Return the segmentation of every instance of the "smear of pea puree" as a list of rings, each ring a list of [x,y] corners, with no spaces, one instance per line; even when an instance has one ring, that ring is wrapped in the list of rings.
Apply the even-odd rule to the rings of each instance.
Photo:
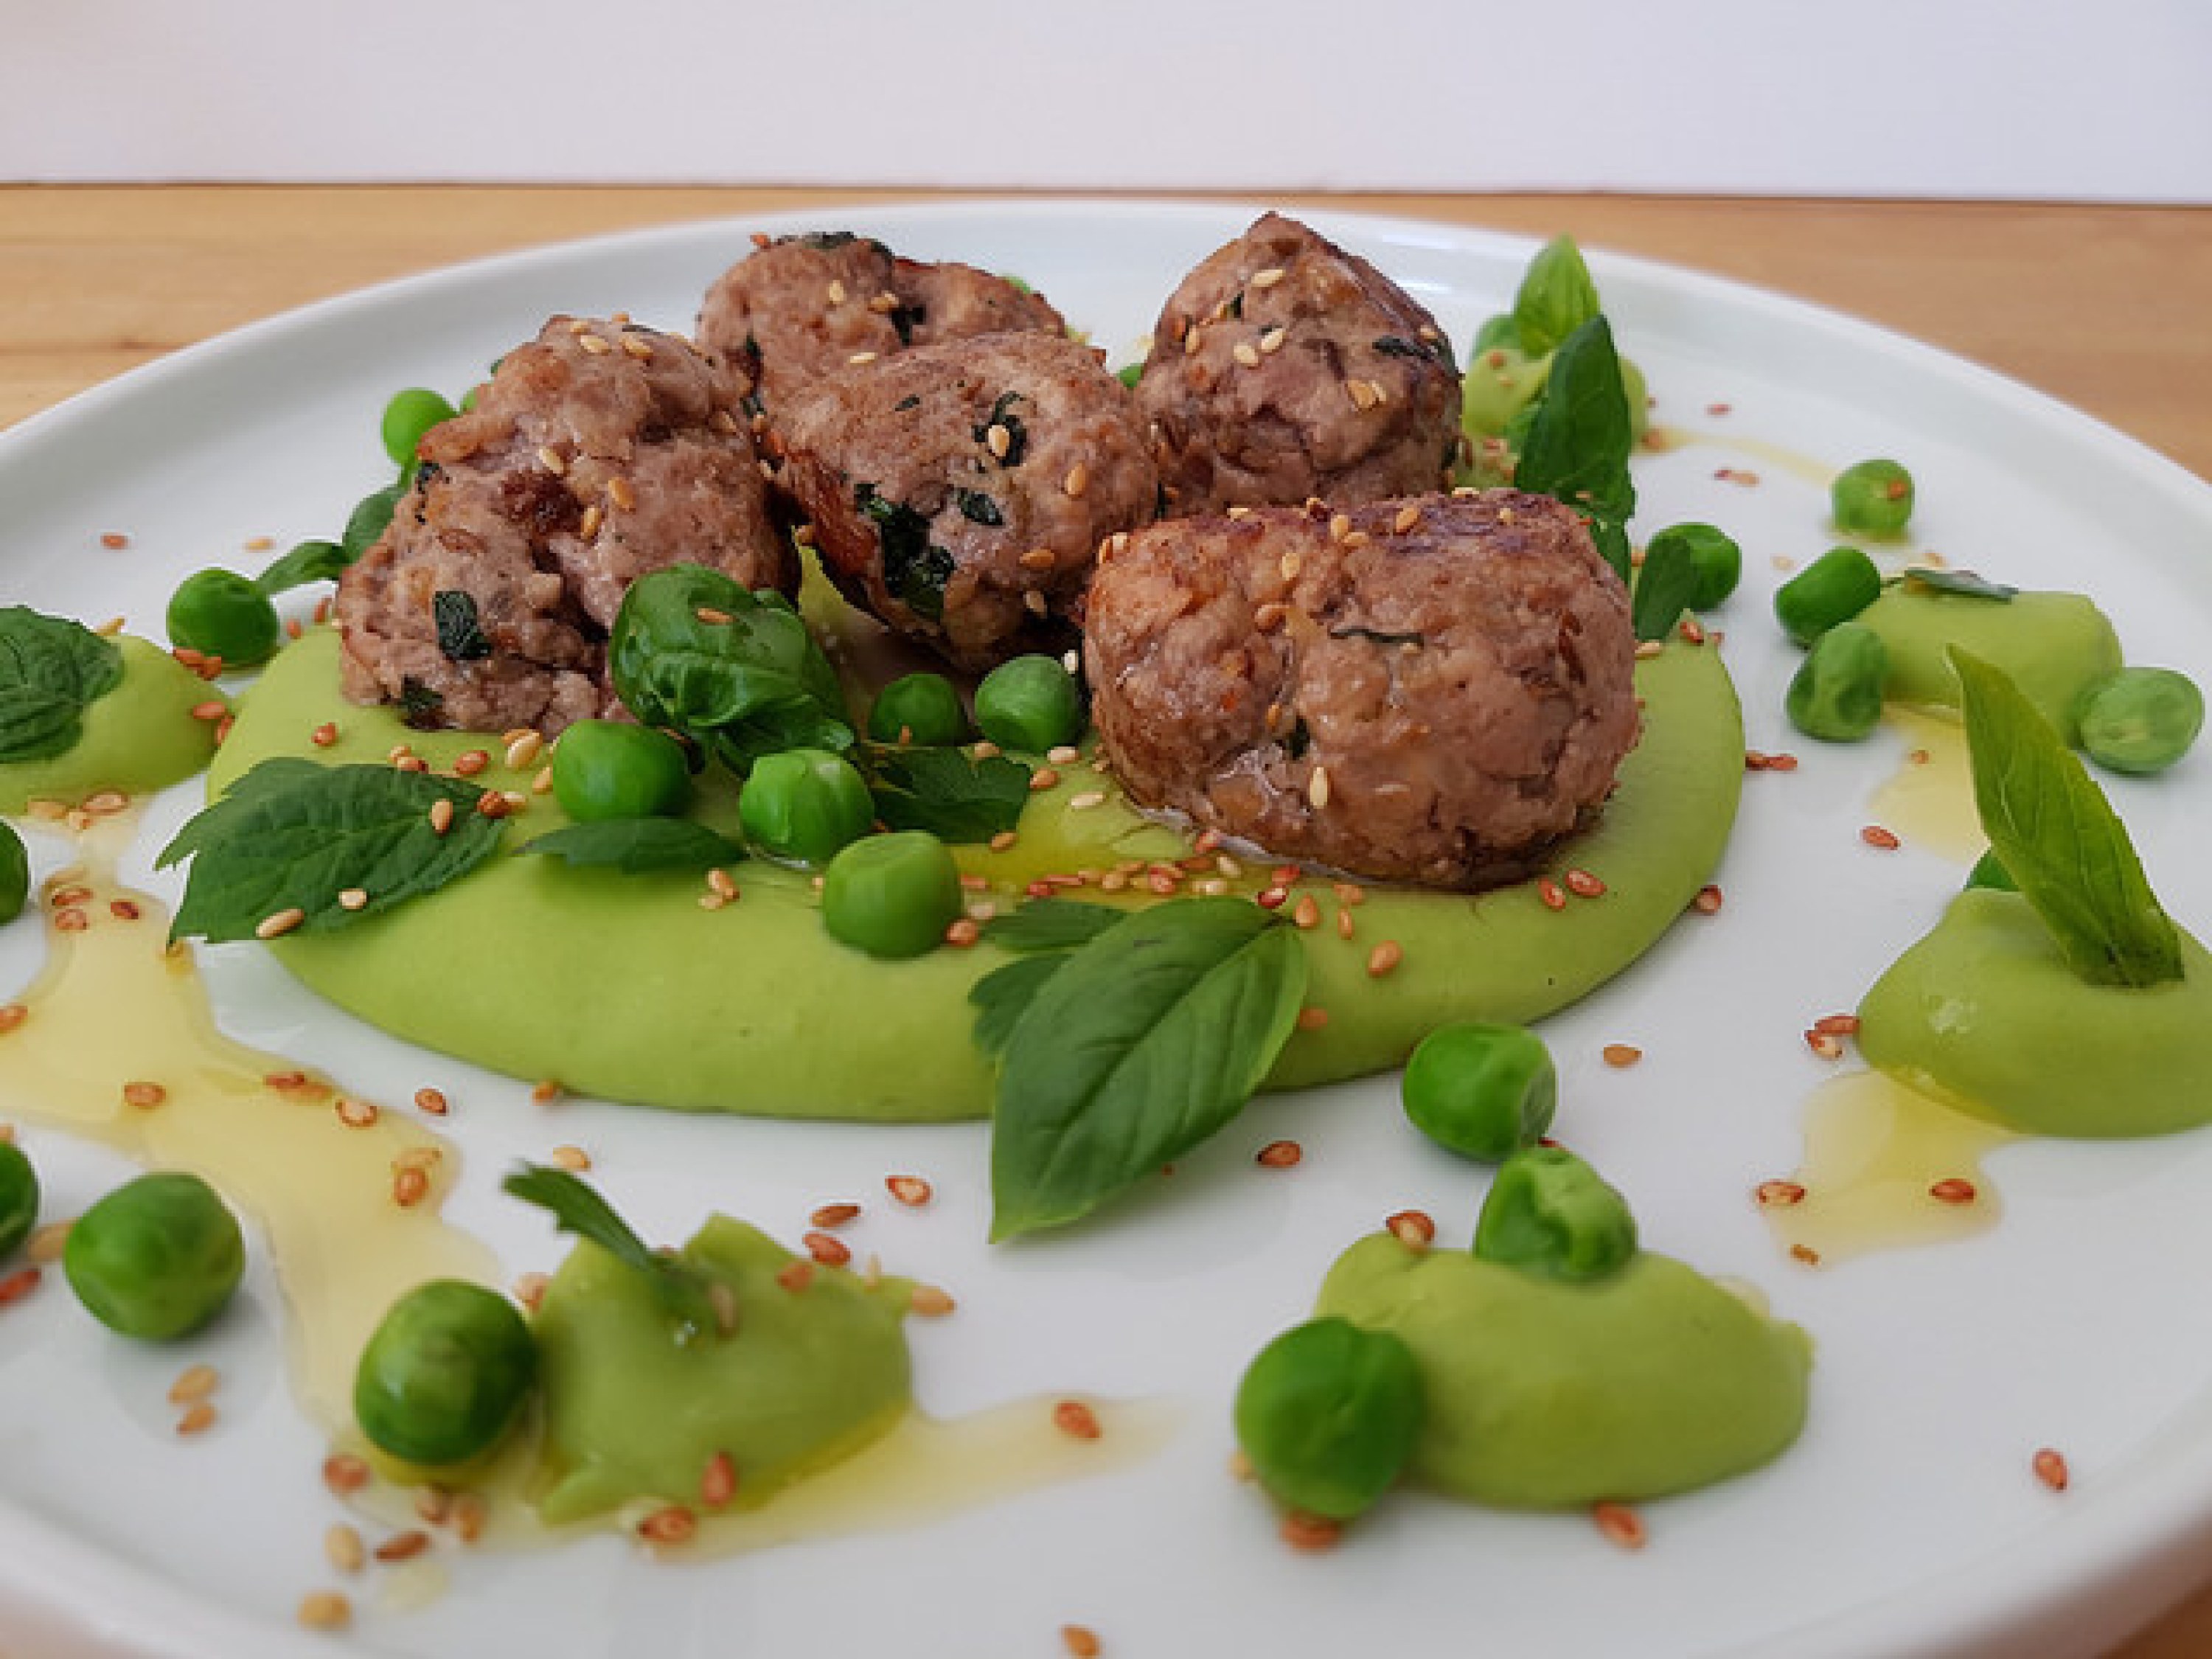
[[[1560,1282],[1456,1251],[1414,1251],[1386,1232],[1359,1240],[1340,1257],[1323,1283],[1316,1312],[1396,1334],[1414,1351],[1424,1383],[1423,1425],[1411,1468],[1419,1480],[1453,1497],[1505,1508],[1547,1508],[1663,1496],[1708,1484],[1763,1465],[1794,1442],[1804,1423],[1812,1346],[1800,1327],[1770,1318],[1738,1296],[1671,1257],[1640,1251],[1617,1272],[1586,1283]]]
[[[1006,958],[994,948],[944,949],[913,962],[878,963],[828,938],[807,877],[756,860],[734,867],[740,902],[702,910],[696,878],[572,869],[546,858],[501,856],[451,888],[336,933],[283,938],[272,948],[302,982],[352,1012],[409,1039],[512,1074],[609,1097],[676,1108],[823,1117],[926,1120],[978,1116],[988,1109],[993,1079],[972,1042],[968,988]],[[1269,1082],[1291,1087],[1397,1066],[1423,1034],[1453,1018],[1530,1021],[1577,999],[1631,963],[1682,915],[1720,857],[1741,785],[1742,730],[1734,688],[1717,653],[1678,644],[1637,665],[1646,728],[1599,826],[1563,851],[1561,862],[1597,876],[1606,891],[1552,909],[1532,883],[1476,896],[1376,888],[1340,896],[1327,878],[1308,878],[1295,891],[1315,899],[1309,999],[1328,1019],[1292,1037]],[[380,762],[401,742],[439,768],[473,748],[489,756],[479,785],[529,793],[531,773],[507,770],[497,739],[409,731],[391,710],[349,705],[338,695],[335,635],[318,629],[278,657],[248,697],[210,776],[217,791],[264,757],[289,754],[330,763]],[[1127,811],[1107,779],[1079,763],[1031,799],[1013,849],[963,848],[963,865],[994,883],[992,896],[1009,908],[1037,875],[1188,854],[1189,843]],[[550,797],[537,796],[507,830],[509,851],[563,821]],[[1370,952],[1388,939],[1404,953],[1387,976],[1369,973]],[[726,791],[698,809],[728,823],[732,802]],[[1235,890],[1258,890],[1265,869],[1236,878]],[[337,741],[318,747],[309,734],[329,721]],[[1103,789],[1105,803],[1079,809],[1073,801]],[[1337,923],[1349,896],[1350,939]]]
[[[43,760],[0,763],[0,812],[20,813],[34,799],[74,805],[106,790],[137,795],[165,787],[199,772],[215,752],[215,722],[193,717],[192,708],[221,698],[221,694],[155,645],[131,635],[117,640],[123,656],[123,677],[112,689],[86,707],[79,740],[62,754]]]

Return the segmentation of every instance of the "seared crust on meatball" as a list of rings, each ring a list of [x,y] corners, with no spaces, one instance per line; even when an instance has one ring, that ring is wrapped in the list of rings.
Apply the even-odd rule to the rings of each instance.
[[[696,328],[700,346],[750,377],[760,406],[772,412],[799,388],[857,360],[869,361],[933,342],[1006,331],[1066,332],[1064,319],[1044,299],[1000,277],[964,264],[923,263],[896,257],[882,243],[843,231],[782,239],[763,246],[718,277],[706,295]]]
[[[1298,222],[1270,212],[1194,269],[1169,300],[1159,318],[1137,394],[1148,419],[1170,515],[1218,513],[1233,505],[1296,504],[1317,496],[1339,505],[1443,489],[1460,442],[1460,378],[1449,343],[1428,312],[1365,259],[1346,252]]]
[[[419,444],[417,477],[383,537],[341,578],[334,614],[343,640],[343,690],[355,702],[400,702],[417,725],[495,730],[528,726],[550,732],[617,707],[604,675],[605,641],[623,594],[637,575],[680,562],[713,565],[749,586],[796,592],[796,556],[769,518],[757,455],[738,411],[742,384],[680,339],[630,324],[554,318],[534,341],[507,353],[471,410],[432,429]]]
[[[1085,653],[1096,722],[1115,775],[1131,798],[1256,844],[1268,853],[1374,878],[1467,889],[1519,878],[1599,809],[1639,730],[1628,599],[1575,513],[1548,497],[1499,489],[1327,510],[1260,509],[1231,518],[1165,520],[1109,545],[1090,591]]]
[[[1061,644],[1103,538],[1152,520],[1157,503],[1157,477],[1131,395],[1085,346],[1055,333],[1006,333],[941,343],[830,375],[797,394],[778,416],[774,441],[784,458],[776,484],[809,523],[826,572],[853,602],[963,668],[982,670],[1018,653]]]

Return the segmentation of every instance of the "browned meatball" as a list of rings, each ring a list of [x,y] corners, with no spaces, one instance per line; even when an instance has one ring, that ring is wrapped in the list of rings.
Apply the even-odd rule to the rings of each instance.
[[[775,440],[784,456],[777,483],[811,523],[825,570],[854,602],[964,668],[984,669],[1014,654],[1062,642],[1103,538],[1152,519],[1158,483],[1133,400],[1085,346],[1054,333],[1008,333],[941,343],[830,375],[796,395],[778,416]]]
[[[1109,545],[1090,591],[1085,655],[1096,722],[1116,775],[1133,800],[1175,811],[1270,852],[1370,877],[1465,889],[1516,878],[1598,810],[1640,727],[1632,678],[1635,646],[1626,593],[1574,512],[1547,497],[1502,489],[1474,495],[1431,495],[1339,509],[1257,509],[1234,517],[1163,521]]]
[[[926,264],[896,257],[881,243],[846,232],[818,233],[768,243],[722,274],[707,293],[697,325],[699,344],[751,378],[761,406],[772,412],[800,387],[836,369],[937,341],[1018,330],[1064,334],[1065,320],[1044,299],[1003,278],[958,263]]]
[[[1137,392],[1149,422],[1170,515],[1219,512],[1232,505],[1296,504],[1316,496],[1340,505],[1444,488],[1460,441],[1460,379],[1449,343],[1428,312],[1376,268],[1294,221],[1270,213],[1194,269],[1169,300],[1159,319]]]
[[[401,702],[416,724],[498,731],[526,725],[551,732],[616,708],[604,676],[605,640],[629,584],[640,574],[679,562],[714,565],[749,586],[796,591],[796,556],[769,519],[757,455],[738,414],[741,383],[679,339],[629,324],[554,318],[533,341],[508,353],[471,410],[430,430],[419,447],[420,470],[386,533],[340,580],[334,615],[343,639],[344,691],[356,702]]]

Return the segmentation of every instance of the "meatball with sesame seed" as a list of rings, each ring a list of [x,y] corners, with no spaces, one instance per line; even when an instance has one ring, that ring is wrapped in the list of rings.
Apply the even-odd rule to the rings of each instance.
[[[637,576],[679,562],[712,565],[750,587],[796,591],[797,558],[769,516],[758,456],[738,411],[742,384],[679,338],[630,324],[555,317],[534,340],[507,353],[471,410],[431,428],[418,445],[416,476],[383,536],[341,577],[333,614],[342,640],[343,689],[354,701],[399,702],[416,725],[495,731],[527,726],[553,733],[577,720],[617,712],[605,672],[605,643],[624,592]]]
[[[1045,299],[1003,277],[957,263],[930,264],[899,258],[881,242],[848,232],[820,232],[771,241],[723,272],[706,295],[696,329],[701,346],[750,378],[756,407],[770,414],[802,386],[837,369],[938,341],[1005,331],[1066,332],[1063,318]]]
[[[1232,517],[1163,520],[1103,555],[1087,602],[1085,657],[1096,722],[1115,775],[1139,804],[1170,810],[1280,857],[1311,861],[1362,876],[1466,890],[1517,878],[1599,811],[1640,727],[1633,681],[1635,644],[1623,584],[1598,555],[1578,515],[1549,497],[1499,489],[1478,495],[1435,495],[1340,509],[1259,508]]]
[[[1341,504],[1443,489],[1460,445],[1460,377],[1449,342],[1427,311],[1373,265],[1285,216],[1269,213],[1191,271],[1163,308],[1138,387],[1172,516],[1221,512],[1231,505],[1295,504],[1316,497]]]
[[[1131,395],[1086,347],[1057,334],[1006,333],[939,343],[830,375],[796,395],[780,413],[772,441],[783,455],[776,487],[810,524],[825,571],[854,603],[964,669],[981,670],[1012,656],[1065,643],[1102,539],[1153,518],[1158,482]]]

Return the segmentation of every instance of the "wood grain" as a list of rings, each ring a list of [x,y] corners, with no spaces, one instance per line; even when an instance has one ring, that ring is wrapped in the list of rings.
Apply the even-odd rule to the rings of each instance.
[[[1361,197],[1307,198],[1304,204],[1405,215],[1544,234],[1569,230],[1587,246],[1643,255],[1764,285],[1865,318],[1979,362],[2094,414],[2209,479],[2212,464],[2212,209],[2027,204],[1549,197]],[[389,187],[50,187],[0,186],[0,427],[143,362],[252,319],[365,284],[511,248],[667,222],[928,196],[914,192],[716,189]],[[2212,1651],[2212,1587],[2110,1654],[2107,1659],[2197,1659]]]

